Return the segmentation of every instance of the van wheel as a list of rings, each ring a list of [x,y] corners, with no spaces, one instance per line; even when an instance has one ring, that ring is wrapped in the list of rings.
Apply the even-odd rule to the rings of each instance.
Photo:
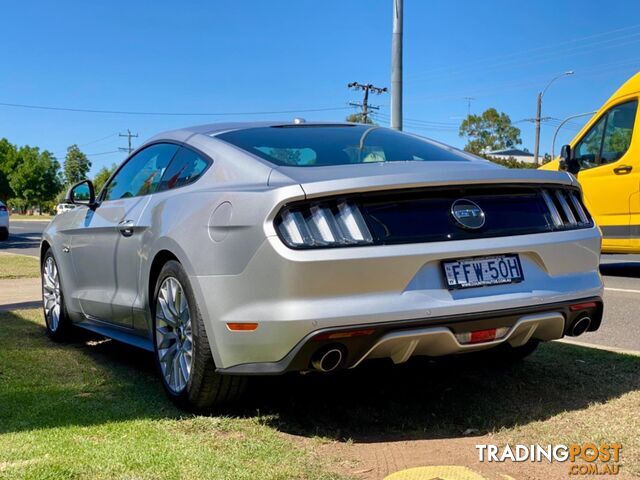
[[[216,368],[201,315],[187,275],[180,263],[176,261],[169,261],[163,267],[157,279],[152,307],[153,329],[153,336],[156,364],[166,392],[170,399],[181,408],[198,411],[229,402],[240,396],[246,384],[246,378],[242,377],[221,375],[215,372]]]

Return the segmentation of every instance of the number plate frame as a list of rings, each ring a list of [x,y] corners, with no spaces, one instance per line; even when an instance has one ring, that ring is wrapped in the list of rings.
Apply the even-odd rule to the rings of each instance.
[[[440,262],[443,275],[444,283],[449,290],[456,290],[489,286],[502,285],[524,282],[524,274],[520,260],[519,255],[515,254],[505,254],[491,255],[476,257],[469,257],[452,260],[444,260]],[[515,263],[519,272],[519,276],[513,276],[505,277],[500,274],[498,278],[488,277],[484,277],[484,275],[488,273],[485,269],[485,264],[489,270],[490,268],[486,262],[493,261],[498,262],[507,259],[515,259]],[[464,264],[469,264],[473,275],[476,276],[474,269],[473,263],[482,263],[483,274],[483,280],[477,280],[470,283],[462,270],[461,275],[466,282],[460,282],[456,276],[449,273],[453,270],[446,268],[449,266],[458,265],[461,269]],[[509,269],[508,274],[512,273],[511,269],[507,263]]]

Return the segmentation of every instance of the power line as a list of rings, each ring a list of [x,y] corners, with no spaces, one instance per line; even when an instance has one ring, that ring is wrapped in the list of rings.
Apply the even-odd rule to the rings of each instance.
[[[363,123],[367,123],[369,113],[369,109],[373,110],[377,110],[380,108],[377,106],[373,106],[368,103],[369,93],[371,92],[379,95],[388,91],[386,87],[377,87],[372,84],[363,84],[356,82],[352,82],[347,85],[351,89],[360,90],[364,91],[362,103],[350,102],[350,105],[361,108],[362,110],[361,118]]]
[[[127,137],[128,144],[127,148],[120,147],[118,150],[120,151],[124,151],[130,154],[133,152],[132,142],[132,138],[136,138],[139,136],[138,133],[134,134],[133,135],[129,129],[127,129],[127,133],[119,133],[118,136],[121,137]]]
[[[458,99],[466,93],[471,93],[479,97],[486,97],[496,93],[503,93],[507,91],[511,91],[520,90],[540,85],[541,81],[530,79],[526,81],[513,82],[489,86],[470,91],[468,89],[441,95],[431,95],[427,96],[413,95],[412,101],[420,100],[424,102],[432,102]],[[576,78],[589,78],[605,76],[620,72],[626,71],[637,66],[640,59],[626,59],[618,61],[600,65],[593,69],[581,70],[576,73]],[[542,79],[547,77],[547,75],[535,77]]]
[[[117,153],[121,152],[120,148],[119,150],[106,151],[106,152],[91,153],[85,154],[89,157],[99,156],[104,155],[110,154]]]
[[[107,136],[99,138],[99,139],[92,140],[78,145],[78,147],[82,147],[96,143],[100,142],[107,139],[117,136],[118,134],[119,133],[115,132]]]
[[[342,107],[314,108],[310,109],[297,109],[273,111],[224,112],[160,112],[138,111],[130,111],[76,108],[68,107],[59,107],[16,103],[0,102],[0,106],[19,108],[44,110],[61,111],[80,113],[115,114],[128,115],[163,116],[223,116],[246,115],[262,115],[317,112],[345,110],[350,108],[346,106]]]
[[[421,119],[407,118],[405,116],[404,120],[406,121],[418,123],[430,126],[458,127],[458,124],[453,122],[448,122],[434,121]],[[390,119],[389,115],[379,112],[375,115],[388,119]]]
[[[640,24],[587,36],[574,38],[566,41],[503,55],[479,59],[461,65],[456,68],[451,69],[450,66],[443,66],[409,75],[412,79],[425,75],[433,76],[437,72],[446,72],[447,76],[459,74],[472,69],[476,71],[491,68],[500,67],[517,62],[521,62],[525,55],[534,52],[540,52],[533,55],[526,55],[528,61],[533,57],[539,57],[544,56],[544,59],[560,54],[565,55],[570,52],[607,43],[616,42],[638,36],[640,33],[633,33],[612,38],[591,42],[584,43],[585,40],[593,39],[631,30],[635,30],[640,27]],[[559,46],[572,44],[579,42],[581,44],[558,49]],[[612,45],[603,48],[611,48],[619,45]],[[544,53],[550,49],[554,50],[550,53]],[[497,61],[496,63],[488,64],[486,62]]]

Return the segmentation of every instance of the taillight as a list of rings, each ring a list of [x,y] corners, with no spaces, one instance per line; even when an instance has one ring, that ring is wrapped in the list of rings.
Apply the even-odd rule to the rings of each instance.
[[[280,213],[276,220],[276,227],[283,241],[289,246],[294,248],[363,245],[373,243],[373,238],[359,208],[353,203],[344,201],[311,204],[307,206],[286,209]]]

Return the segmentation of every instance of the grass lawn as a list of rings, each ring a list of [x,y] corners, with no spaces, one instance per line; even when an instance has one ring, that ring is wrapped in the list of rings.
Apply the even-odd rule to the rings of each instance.
[[[134,479],[188,478],[201,479],[325,479],[337,477],[328,473],[309,449],[296,446],[276,429],[266,424],[259,414],[240,416],[191,416],[176,410],[166,399],[154,374],[150,355],[108,342],[80,341],[67,345],[56,345],[45,337],[40,311],[29,310],[16,313],[0,312],[0,453],[0,478],[101,479],[121,478]]]
[[[27,220],[32,221],[50,221],[55,217],[51,215],[33,215],[15,214],[11,214],[10,220],[21,221]]]
[[[336,471],[353,472],[343,466],[360,460],[350,457],[349,446],[401,441],[458,438],[469,434],[501,443],[621,442],[623,471],[640,474],[640,357],[618,354],[558,343],[546,344],[522,364],[497,368],[470,356],[434,361],[424,359],[393,367],[386,362],[368,362],[358,369],[333,375],[299,375],[254,379],[244,402],[208,416],[191,416],[178,411],[166,400],[155,374],[151,354],[85,334],[68,344],[56,344],[45,338],[40,311],[0,312],[0,478],[110,478],[313,479],[336,478]],[[453,451],[442,463],[450,464],[458,459]],[[334,448],[331,443],[339,442],[342,449]]]
[[[5,279],[32,278],[38,278],[40,274],[40,268],[38,258],[32,256],[8,254],[0,254],[0,280]]]

